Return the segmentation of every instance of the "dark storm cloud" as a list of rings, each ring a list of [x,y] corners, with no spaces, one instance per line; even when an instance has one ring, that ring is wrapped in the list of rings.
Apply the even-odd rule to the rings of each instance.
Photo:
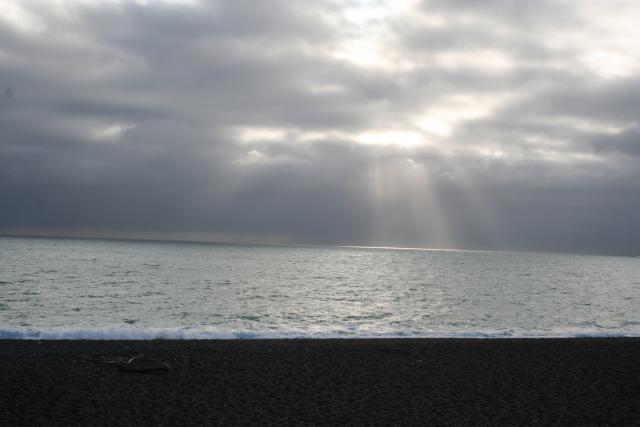
[[[638,53],[624,43],[633,36],[624,24],[606,37],[597,28],[608,23],[592,1],[580,7],[564,2],[415,2],[360,2],[222,1],[202,2],[20,2],[0,12],[0,231],[149,233],[153,235],[225,236],[242,240],[244,236],[308,243],[509,248],[624,253],[640,252],[639,223],[640,195]],[[617,21],[633,20],[629,4]]]

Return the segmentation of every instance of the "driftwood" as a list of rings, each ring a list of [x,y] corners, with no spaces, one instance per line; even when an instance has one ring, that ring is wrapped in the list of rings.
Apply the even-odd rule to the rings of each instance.
[[[153,373],[157,372],[168,371],[171,369],[171,365],[166,362],[144,356],[144,354],[139,354],[128,358],[119,357],[111,359],[100,359],[82,358],[82,359],[95,364],[111,366],[115,367],[118,371],[136,373]]]

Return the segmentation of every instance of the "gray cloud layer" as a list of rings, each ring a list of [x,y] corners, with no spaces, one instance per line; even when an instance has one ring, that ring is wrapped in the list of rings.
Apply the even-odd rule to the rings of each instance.
[[[531,249],[640,254],[640,53],[635,25],[640,9],[634,2],[590,2],[440,1],[243,1],[174,2],[94,1],[50,2],[31,1],[6,3],[0,13],[0,231],[116,232],[205,236],[312,243]]]

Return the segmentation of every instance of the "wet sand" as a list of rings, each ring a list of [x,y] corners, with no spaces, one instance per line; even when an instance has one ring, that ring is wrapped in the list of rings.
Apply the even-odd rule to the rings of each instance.
[[[477,425],[532,424],[640,424],[640,338],[604,338],[600,339],[530,339],[498,340],[434,339],[175,341],[0,341],[0,424],[16,425],[87,424],[129,425],[142,424],[202,425],[295,424],[423,424],[427,423]]]

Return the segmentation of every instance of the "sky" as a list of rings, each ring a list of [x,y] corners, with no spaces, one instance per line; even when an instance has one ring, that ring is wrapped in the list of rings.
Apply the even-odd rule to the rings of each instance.
[[[636,0],[538,1],[494,0],[175,0],[171,1],[115,0],[0,0],[0,234],[121,236],[271,243],[362,245],[474,249],[540,250],[631,255],[640,254],[640,42],[640,5]]]

